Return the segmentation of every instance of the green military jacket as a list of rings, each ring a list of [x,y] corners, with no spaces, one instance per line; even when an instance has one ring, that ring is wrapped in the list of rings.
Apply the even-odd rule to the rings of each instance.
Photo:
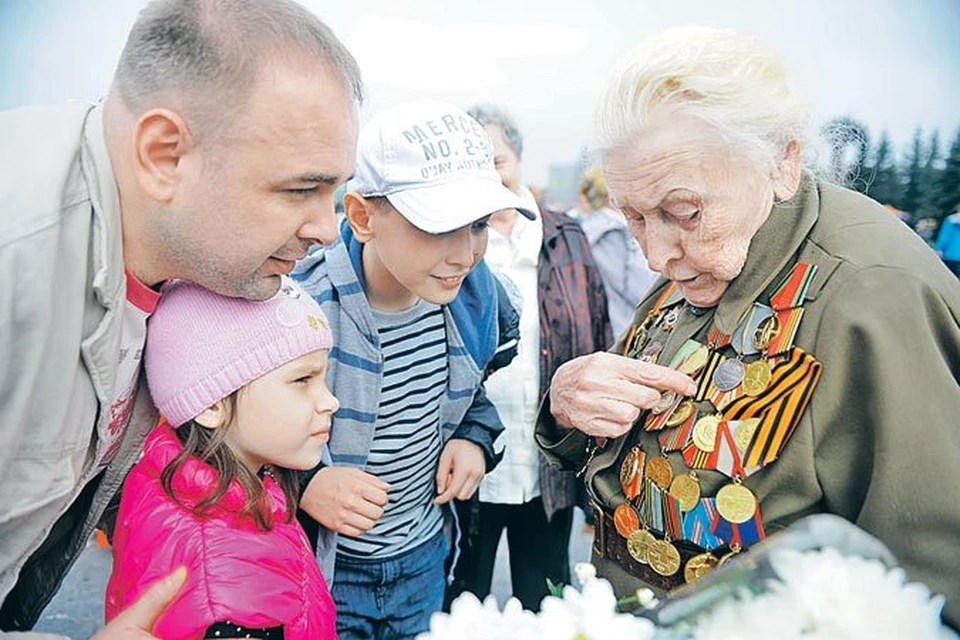
[[[662,305],[681,311],[656,361],[665,365],[690,337],[704,343],[712,326],[729,335],[756,300],[764,300],[793,262],[803,261],[818,267],[803,301],[804,313],[793,344],[822,362],[821,377],[780,457],[743,481],[759,501],[766,536],[811,513],[838,514],[878,537],[890,548],[911,578],[946,596],[945,619],[956,628],[960,621],[960,286],[955,278],[917,236],[875,202],[856,193],[804,177],[799,194],[789,202],[776,205],[753,240],[741,275],[732,282],[716,308],[703,313],[684,305],[678,288]],[[535,435],[548,461],[568,469],[584,469],[583,479],[596,504],[608,514],[626,501],[619,474],[624,455],[637,444],[650,456],[659,456],[658,433],[643,431],[644,414],[628,435],[610,441],[587,462],[590,442],[582,432],[557,426],[545,401]],[[609,558],[596,555],[593,562],[621,596],[632,593],[642,583]],[[697,470],[702,496],[713,496],[731,479],[716,471]],[[642,323],[669,282],[661,278],[638,307],[633,324]],[[668,454],[675,475],[690,472],[680,453]],[[623,354],[625,335],[610,351]]]

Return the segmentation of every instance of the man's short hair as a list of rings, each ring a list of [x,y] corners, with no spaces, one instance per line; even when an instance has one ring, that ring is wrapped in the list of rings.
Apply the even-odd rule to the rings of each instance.
[[[172,92],[183,101],[184,114],[193,128],[208,129],[245,106],[258,72],[268,57],[286,54],[314,55],[339,75],[347,92],[359,106],[363,99],[363,86],[358,65],[351,54],[330,29],[312,13],[292,0],[154,0],[142,10],[128,37],[115,74],[114,87],[128,108],[138,114],[153,106],[153,99]]]

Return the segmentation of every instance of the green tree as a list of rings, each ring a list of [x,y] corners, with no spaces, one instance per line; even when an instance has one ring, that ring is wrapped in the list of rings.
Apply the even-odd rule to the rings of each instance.
[[[900,208],[907,212],[912,216],[917,216],[923,194],[924,182],[924,153],[921,127],[914,130],[914,136],[906,154],[906,166],[902,172],[903,178],[903,193],[900,203]]]
[[[956,211],[957,207],[960,202],[960,129],[951,144],[944,168],[940,173],[935,204],[936,210],[934,216],[939,220]]]
[[[942,168],[942,160],[940,150],[939,130],[935,129],[931,134],[922,172],[922,192],[917,217],[921,218],[936,217],[937,209],[936,201]]]
[[[864,192],[882,204],[890,204],[900,209],[902,191],[900,186],[893,148],[887,132],[883,130],[873,157],[873,162],[866,170],[867,185]]]

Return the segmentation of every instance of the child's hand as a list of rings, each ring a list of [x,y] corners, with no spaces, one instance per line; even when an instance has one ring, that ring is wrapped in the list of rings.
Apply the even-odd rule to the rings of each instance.
[[[156,639],[150,632],[157,619],[177,594],[187,577],[187,570],[181,567],[153,585],[132,605],[122,612],[94,636],[92,640]]]
[[[370,474],[356,468],[331,466],[320,470],[309,483],[300,500],[300,507],[319,523],[328,529],[350,536],[358,536],[372,527],[379,519],[388,500],[387,492],[389,485]]]
[[[433,503],[437,505],[448,503],[453,499],[466,500],[473,496],[485,474],[485,459],[482,449],[474,443],[465,439],[455,438],[448,441],[441,454],[436,479],[438,494]]]

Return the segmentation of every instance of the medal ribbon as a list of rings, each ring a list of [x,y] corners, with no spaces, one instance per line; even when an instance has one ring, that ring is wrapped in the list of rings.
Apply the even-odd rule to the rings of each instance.
[[[817,266],[799,261],[777,287],[770,300],[770,306],[775,310],[779,311],[800,306],[817,271]]]
[[[723,541],[711,533],[711,529],[720,517],[716,509],[714,498],[702,498],[694,509],[682,515],[682,522],[683,538],[689,540],[695,544],[709,550],[713,550],[723,545]]]
[[[715,469],[716,470],[731,478],[742,478],[746,476],[742,463],[742,459],[731,430],[731,425],[729,421],[723,419],[718,427],[718,436],[716,445],[717,457]]]
[[[626,357],[632,357],[632,354],[636,353],[639,346],[634,344],[636,338],[639,333],[641,327],[649,327],[652,323],[660,314],[662,306],[676,288],[676,283],[671,280],[655,301],[654,305],[645,318],[641,323],[632,325],[627,339],[624,343],[622,355]]]
[[[662,493],[664,493],[658,486],[649,479],[644,479],[643,507],[642,509],[644,521],[648,528],[653,529],[660,533],[664,533],[664,518]]]
[[[723,540],[729,545],[737,544],[744,548],[748,547],[761,541],[765,538],[765,533],[760,512],[759,502],[752,518],[741,524],[732,523],[720,517],[714,522],[711,531],[714,535]]]
[[[659,441],[661,449],[664,453],[680,450],[686,445],[692,431],[693,426],[700,415],[699,411],[695,409],[684,423],[659,435]]]
[[[766,350],[767,355],[771,356],[783,353],[793,346],[794,339],[804,312],[803,307],[796,307],[777,311],[776,313],[780,328],[776,335],[771,341]]]
[[[757,417],[761,420],[753,439],[745,454],[744,466],[754,471],[776,460],[803,415],[822,372],[823,366],[819,361],[796,346],[790,354],[790,358],[774,367],[770,384],[764,394],[758,397],[744,396],[730,404],[723,414],[726,420],[740,420]]]
[[[707,337],[709,346],[713,349],[720,349],[730,344],[732,337],[732,335],[722,334],[715,324],[710,329]]]
[[[663,506],[663,512],[665,516],[665,534],[669,535],[671,539],[676,540],[682,538],[680,500],[668,492],[662,492]]]

